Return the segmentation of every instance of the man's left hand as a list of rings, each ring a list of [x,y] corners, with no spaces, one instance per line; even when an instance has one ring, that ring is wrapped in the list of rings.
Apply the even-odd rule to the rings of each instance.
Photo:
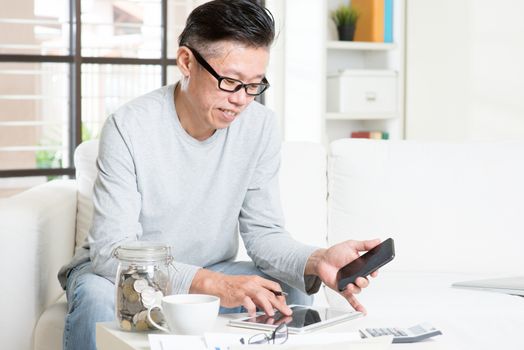
[[[336,277],[339,269],[356,259],[360,256],[360,252],[368,251],[380,243],[379,239],[373,240],[359,241],[351,240],[345,241],[335,245],[327,249],[320,249],[314,252],[310,257],[306,265],[305,275],[316,275],[329,287],[338,292]],[[366,313],[364,306],[357,301],[355,294],[361,293],[361,289],[366,288],[369,284],[368,278],[358,277],[355,282],[350,284],[340,293],[345,297],[355,310]],[[371,274],[372,277],[376,277],[378,272],[376,271]]]

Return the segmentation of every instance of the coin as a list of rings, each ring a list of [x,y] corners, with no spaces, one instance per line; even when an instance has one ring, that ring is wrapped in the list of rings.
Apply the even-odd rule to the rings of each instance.
[[[120,325],[122,329],[127,331],[131,331],[132,327],[132,326],[131,322],[125,319],[123,319],[120,323]]]
[[[141,293],[147,286],[148,288],[148,283],[145,279],[141,278],[135,280],[133,286],[135,291],[139,293]]]
[[[145,310],[142,311],[137,314],[137,317],[138,321],[145,321],[147,318],[147,311]]]
[[[167,286],[168,279],[166,275],[162,271],[158,270],[153,279],[153,283],[157,284],[159,287],[164,288]]]
[[[127,310],[128,310],[131,315],[138,313],[144,309],[143,305],[138,300],[134,302],[132,302],[128,301],[125,305]]]
[[[153,300],[147,299],[142,299],[142,303],[144,307],[148,308],[148,309],[156,305],[154,298]]]
[[[135,327],[137,331],[144,331],[149,329],[147,322],[145,320],[141,320],[137,322]]]
[[[128,296],[127,294],[127,299],[131,302],[133,303],[139,301],[140,297],[140,295],[136,292],[133,290]]]
[[[148,286],[144,288],[141,293],[142,295],[146,294],[148,295],[152,295],[154,294],[156,290],[152,287],[150,286]]]
[[[135,326],[138,321],[138,317],[139,313],[138,313],[134,314],[134,315],[132,319],[133,324],[135,324]]]

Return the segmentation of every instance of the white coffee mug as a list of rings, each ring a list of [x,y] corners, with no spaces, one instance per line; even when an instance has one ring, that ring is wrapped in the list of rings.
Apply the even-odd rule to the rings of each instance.
[[[156,305],[148,309],[147,316],[149,322],[157,328],[168,333],[172,333],[190,335],[200,335],[212,329],[218,314],[220,303],[220,299],[216,296],[200,294],[176,294],[163,297],[161,301],[161,305]],[[160,309],[167,323],[168,329],[157,324],[151,317],[151,311],[156,308]]]

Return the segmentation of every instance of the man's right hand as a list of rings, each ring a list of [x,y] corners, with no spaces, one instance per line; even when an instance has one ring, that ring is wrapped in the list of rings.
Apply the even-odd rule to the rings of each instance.
[[[291,315],[293,311],[287,306],[285,296],[275,296],[274,291],[282,291],[281,286],[276,282],[254,275],[227,275],[200,268],[196,274],[192,282],[190,289],[190,293],[198,293],[214,295],[219,297],[221,306],[230,308],[233,307],[243,306],[247,311],[250,316],[254,316],[258,307],[264,311],[268,316],[274,316],[274,309],[278,310],[285,315]]]

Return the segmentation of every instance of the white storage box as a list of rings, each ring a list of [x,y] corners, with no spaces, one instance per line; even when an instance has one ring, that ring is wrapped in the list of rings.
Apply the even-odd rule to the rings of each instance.
[[[384,115],[391,114],[392,118],[397,110],[397,72],[389,70],[344,70],[338,73],[328,74],[327,89],[327,112],[336,113],[360,114],[364,117],[367,115]]]

